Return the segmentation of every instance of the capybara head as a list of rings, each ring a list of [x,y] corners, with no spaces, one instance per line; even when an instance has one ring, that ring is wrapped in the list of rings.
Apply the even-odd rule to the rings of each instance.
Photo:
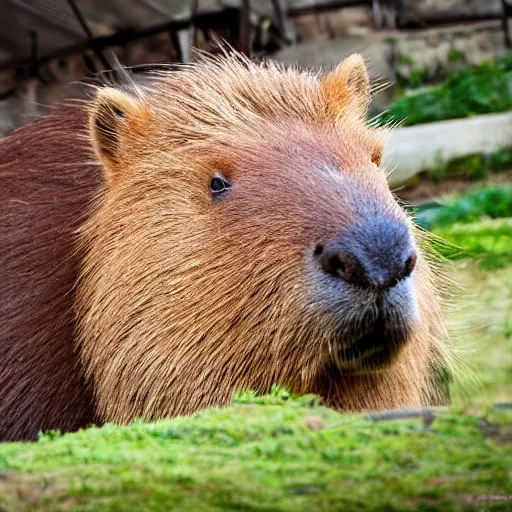
[[[387,131],[367,126],[365,119],[371,89],[362,57],[354,54],[323,78],[270,64],[254,64],[237,55],[207,59],[176,72],[161,73],[148,86],[100,89],[90,108],[90,136],[104,171],[104,187],[81,234],[81,246],[86,253],[78,286],[79,344],[89,377],[93,381],[100,415],[107,421],[125,422],[139,416],[151,418],[189,413],[202,407],[228,404],[235,390],[267,391],[275,383],[297,393],[318,392],[330,405],[349,410],[418,405],[432,396],[432,372],[443,356],[438,294],[416,230],[389,190],[381,161]]]

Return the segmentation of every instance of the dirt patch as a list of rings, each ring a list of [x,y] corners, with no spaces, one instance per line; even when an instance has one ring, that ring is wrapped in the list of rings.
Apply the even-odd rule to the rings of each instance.
[[[470,506],[480,506],[493,503],[500,502],[512,502],[512,495],[500,494],[487,494],[477,495],[466,493],[462,494],[449,494],[450,498],[459,501],[465,505]],[[487,510],[482,508],[481,510]]]
[[[504,427],[486,420],[479,420],[479,426],[485,438],[489,438],[499,443],[503,443],[504,444],[512,442],[512,428]]]
[[[0,512],[6,511],[13,512],[29,510],[38,511],[43,504],[54,503],[58,502],[61,507],[59,510],[73,510],[76,503],[75,498],[68,496],[63,487],[59,483],[56,477],[43,474],[33,474],[14,471],[5,471],[0,474]]]
[[[485,184],[508,184],[512,183],[512,170],[504,172],[498,173],[484,180],[470,180],[462,178],[457,178],[447,179],[437,182],[424,178],[413,184],[407,185],[394,190],[395,194],[401,199],[413,205],[419,205],[437,197],[452,194],[459,194],[472,187]]]

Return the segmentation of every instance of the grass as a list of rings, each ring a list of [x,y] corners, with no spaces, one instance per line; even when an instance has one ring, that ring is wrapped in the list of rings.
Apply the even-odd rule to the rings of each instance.
[[[458,283],[461,289],[457,294],[455,306],[448,316],[450,329],[454,336],[458,354],[463,364],[451,389],[451,394],[454,404],[464,408],[475,409],[484,408],[497,402],[512,402],[512,265],[492,269],[484,268],[472,259],[457,261],[451,273],[453,280]]]
[[[512,265],[512,185],[481,185],[472,188],[462,195],[449,196],[440,200],[435,200],[420,206],[413,211],[416,220],[420,226],[434,233],[437,237],[433,242],[438,252],[443,256],[452,260],[470,257],[479,262],[482,267],[491,268],[497,268]]]
[[[489,62],[473,68],[466,68],[453,72],[441,85],[406,94],[400,98],[386,111],[379,118],[382,123],[391,122],[398,120],[402,121],[405,126],[457,118],[463,118],[475,115],[502,112],[512,109],[512,56],[508,55],[496,62]]]
[[[313,511],[510,511],[512,491],[512,411],[493,408],[493,403],[512,401],[512,222],[509,198],[485,189],[476,189],[463,196],[452,197],[436,207],[435,216],[427,216],[430,229],[466,249],[466,258],[455,261],[450,273],[465,291],[457,291],[456,306],[449,314],[449,323],[455,336],[460,369],[451,388],[453,406],[441,408],[429,429],[420,418],[377,422],[362,415],[345,415],[321,406],[316,396],[295,397],[278,388],[263,398],[250,392],[237,395],[231,408],[206,410],[193,416],[151,423],[137,422],[127,427],[108,425],[61,436],[57,433],[46,434],[36,443],[7,443],[0,446],[0,512],[117,511]],[[501,264],[481,265],[484,258]]]
[[[439,252],[450,259],[458,259],[471,257],[477,260],[483,268],[499,268],[512,264],[512,218],[508,219],[484,220],[469,224],[458,223],[443,229],[435,229],[434,233],[452,245],[442,243],[438,245]]]

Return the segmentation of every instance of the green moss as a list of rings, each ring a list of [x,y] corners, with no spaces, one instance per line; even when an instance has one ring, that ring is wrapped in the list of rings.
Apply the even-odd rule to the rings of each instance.
[[[375,423],[361,416],[346,416],[318,406],[304,408],[286,400],[274,405],[236,405],[228,409],[205,411],[194,416],[150,424],[136,423],[129,427],[106,426],[60,437],[44,435],[37,444],[9,444],[0,446],[0,471],[4,472],[0,485],[0,508],[14,511],[20,504],[33,511],[84,510],[112,511],[225,510],[271,510],[275,511],[320,510],[420,510],[427,505],[436,510],[459,511],[469,495],[476,503],[468,509],[478,510],[478,496],[512,492],[508,475],[510,456],[497,441],[485,438],[479,424],[482,419],[503,425],[510,417],[483,410],[478,414],[464,414],[459,410],[443,410],[427,432],[420,419]]]
[[[312,395],[294,396],[285,389],[277,385],[273,385],[270,393],[265,395],[259,395],[253,391],[248,391],[241,393],[236,393],[233,399],[233,403],[238,404],[250,404],[273,405],[281,405],[288,400],[292,405],[308,407],[319,405],[319,397]]]
[[[379,117],[382,123],[403,120],[404,126],[456,118],[462,118],[474,115],[501,112],[512,109],[512,58],[508,55],[495,63],[486,63],[474,68],[465,68],[451,73],[445,82],[438,86],[412,94],[404,95],[399,99],[384,113]]]

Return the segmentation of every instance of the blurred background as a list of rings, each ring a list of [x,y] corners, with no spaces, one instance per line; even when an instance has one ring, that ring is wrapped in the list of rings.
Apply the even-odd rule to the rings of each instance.
[[[454,282],[448,317],[459,368],[455,377],[445,378],[456,414],[442,430],[448,437],[447,444],[439,444],[426,465],[414,458],[424,448],[403,448],[401,436],[391,471],[404,476],[411,458],[410,472],[419,471],[433,491],[421,510],[440,510],[437,505],[427,508],[439,488],[461,493],[471,486],[510,498],[495,501],[496,510],[509,510],[512,492],[510,476],[512,428],[510,416],[502,412],[512,408],[512,52],[512,0],[24,0],[0,0],[0,135],[5,135],[65,99],[85,97],[85,82],[109,79],[112,54],[141,81],[148,70],[170,62],[188,62],[194,59],[193,48],[216,52],[215,41],[223,40],[253,58],[268,58],[306,68],[331,68],[350,53],[359,52],[365,57],[375,84],[390,83],[372,101],[369,118],[376,122],[397,124],[384,157],[391,188],[424,229],[432,233],[434,244],[446,261],[447,279]],[[272,480],[264,479],[243,491],[255,495],[254,511],[262,498],[263,502]],[[193,428],[184,418],[182,436],[194,445]],[[390,487],[388,476],[383,476],[378,492],[409,492]],[[283,435],[295,435],[290,417],[281,424]],[[457,459],[450,444],[469,454],[467,459]],[[217,418],[211,439],[217,439],[222,418]],[[467,503],[458,500],[450,510],[465,510]],[[402,510],[383,505],[370,510]],[[270,412],[261,429],[273,424]],[[239,403],[265,401],[242,397]],[[307,479],[306,494],[315,492]],[[280,390],[270,402],[284,398]],[[208,439],[206,426],[199,439]],[[434,465],[447,457],[443,468]],[[256,456],[273,458],[263,451]],[[271,439],[281,435],[268,431]]]

